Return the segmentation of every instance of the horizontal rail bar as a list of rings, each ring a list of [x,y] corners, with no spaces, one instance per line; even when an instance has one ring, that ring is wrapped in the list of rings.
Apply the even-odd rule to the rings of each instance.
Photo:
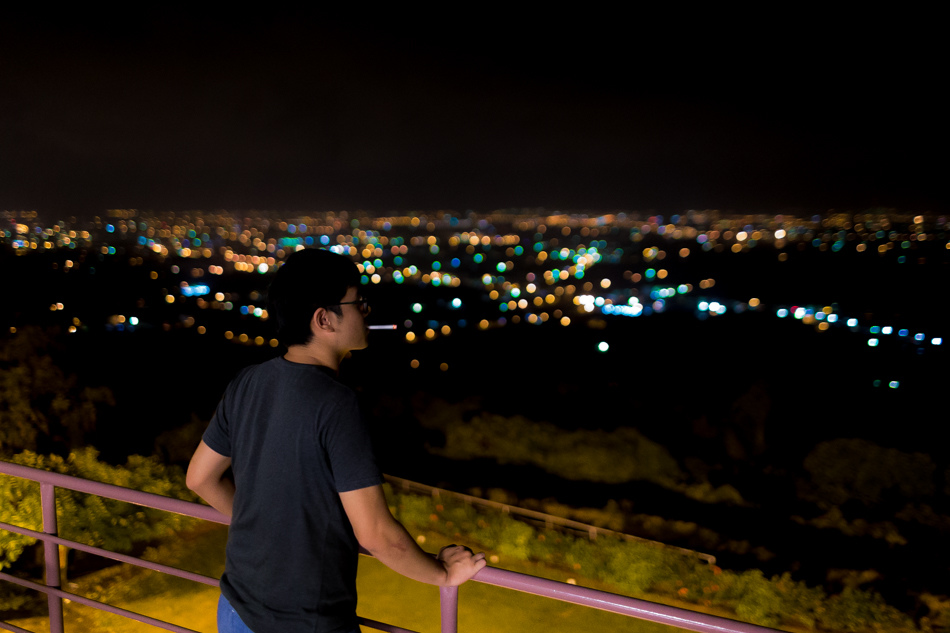
[[[0,579],[8,581],[21,586],[94,608],[115,614],[176,633],[200,633],[200,632],[159,620],[131,611],[74,594],[52,587],[0,572]]]
[[[360,625],[375,629],[389,633],[417,633],[417,632],[405,629],[363,617],[358,617],[357,620]]]
[[[588,534],[590,536],[602,535],[613,536],[626,541],[639,542],[662,549],[673,551],[702,560],[711,565],[716,564],[716,557],[712,555],[605,528],[583,523],[575,520],[485,499],[475,496],[441,489],[386,474],[384,478],[390,484],[404,489],[435,495],[444,494],[471,504],[495,509],[510,514]]]
[[[0,462],[0,473],[43,483],[48,483],[58,487],[109,498],[223,524],[229,524],[230,520],[227,516],[208,506],[151,493],[134,490],[111,484],[102,483],[7,462]]]
[[[15,633],[34,633],[27,630],[5,622],[0,621],[0,629],[1,629]]]
[[[777,633],[774,629],[610,593],[510,571],[487,567],[475,574],[474,581],[593,608],[702,633]],[[81,492],[102,496],[223,524],[229,524],[229,518],[208,506],[106,484],[0,461],[0,474],[5,474]],[[177,633],[197,633],[191,630],[51,587],[0,572],[0,579],[65,599],[126,617]],[[125,556],[66,540],[54,535],[37,532],[1,523],[0,528],[22,533],[28,532],[37,539],[87,551],[181,577],[191,573],[136,559],[127,561]],[[409,630],[361,618],[367,626],[392,633],[414,633]],[[20,633],[22,629],[0,622],[0,628]],[[209,578],[195,574],[194,581],[208,583]]]
[[[474,581],[593,608],[702,633],[775,633],[779,630],[656,603],[505,570],[485,567],[474,576]]]
[[[219,580],[214,578],[154,562],[80,543],[56,536],[0,522],[0,530],[4,530],[86,552],[122,562],[216,587],[219,587]]]

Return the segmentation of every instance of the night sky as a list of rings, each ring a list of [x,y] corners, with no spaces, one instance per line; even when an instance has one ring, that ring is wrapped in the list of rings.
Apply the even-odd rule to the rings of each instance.
[[[271,210],[290,213],[359,208],[374,211],[543,207],[566,210],[631,210],[673,212],[695,207],[744,212],[815,212],[883,207],[942,212],[947,208],[946,52],[935,16],[885,13],[697,14],[684,7],[669,15],[638,13],[496,13],[475,6],[382,14],[368,6],[350,13],[175,14],[134,9],[126,14],[7,15],[0,24],[0,210],[36,209],[43,217],[98,214],[105,208]]]

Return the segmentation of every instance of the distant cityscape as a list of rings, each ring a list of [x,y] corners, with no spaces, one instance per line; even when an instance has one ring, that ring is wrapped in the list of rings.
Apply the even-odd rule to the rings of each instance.
[[[370,324],[389,317],[407,343],[423,343],[461,330],[476,331],[519,325],[604,329],[621,320],[684,312],[703,320],[752,311],[798,321],[820,333],[835,329],[865,338],[868,347],[897,348],[911,354],[941,353],[944,335],[933,322],[902,322],[899,308],[891,314],[846,308],[836,301],[815,304],[773,288],[765,295],[731,291],[723,258],[733,257],[749,270],[802,266],[815,275],[816,256],[863,261],[913,274],[921,267],[945,266],[950,258],[947,217],[884,211],[814,215],[731,215],[714,211],[689,211],[668,216],[630,213],[597,214],[503,211],[486,214],[445,212],[385,217],[343,212],[289,218],[272,213],[183,212],[153,213],[117,208],[91,220],[47,219],[35,212],[0,212],[0,236],[9,255],[40,255],[62,280],[34,293],[38,306],[17,305],[18,318],[5,309],[6,328],[13,333],[27,314],[48,311],[43,320],[75,333],[92,330],[131,331],[143,328],[192,328],[200,335],[225,338],[237,344],[277,347],[280,342],[261,324],[268,319],[264,294],[270,276],[294,251],[308,247],[327,248],[355,259],[370,298],[374,287],[412,286],[443,289],[429,301],[406,301],[404,305],[376,306]],[[110,310],[87,304],[79,280],[115,266],[126,266],[135,273],[122,277]],[[900,380],[883,376],[874,386],[900,388]],[[607,339],[597,344],[600,352],[610,352]],[[718,257],[716,266],[702,264]]]

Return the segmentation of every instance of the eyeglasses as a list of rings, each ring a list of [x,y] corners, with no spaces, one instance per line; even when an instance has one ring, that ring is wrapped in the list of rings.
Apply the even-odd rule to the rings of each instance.
[[[370,307],[369,300],[363,297],[361,297],[354,301],[345,302],[341,302],[336,304],[329,304],[325,307],[337,306],[335,305],[348,305],[352,304],[357,306],[360,311],[365,315],[369,313]]]

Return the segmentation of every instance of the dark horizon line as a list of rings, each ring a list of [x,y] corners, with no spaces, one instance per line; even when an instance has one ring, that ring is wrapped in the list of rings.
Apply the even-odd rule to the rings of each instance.
[[[886,205],[869,205],[825,208],[821,210],[795,205],[747,210],[709,206],[695,206],[672,210],[668,208],[570,207],[551,207],[543,205],[520,205],[504,207],[481,208],[475,207],[460,208],[446,207],[400,207],[385,209],[356,206],[337,208],[295,209],[257,206],[239,207],[183,207],[105,206],[97,210],[72,211],[65,214],[54,212],[60,219],[90,220],[95,217],[107,216],[110,211],[117,210],[134,211],[140,214],[224,213],[235,215],[245,214],[288,215],[301,216],[344,213],[365,215],[378,218],[382,217],[449,213],[461,217],[472,214],[484,216],[499,213],[508,213],[528,216],[553,215],[578,215],[595,216],[624,214],[628,216],[677,215],[693,212],[707,213],[712,212],[727,216],[772,215],[789,215],[793,216],[871,213],[912,213],[926,215],[939,215],[947,212],[930,208],[922,209],[917,205],[900,206]],[[36,213],[40,218],[50,214],[41,207],[22,207],[18,208],[0,208],[0,213],[16,216],[22,213]]]

